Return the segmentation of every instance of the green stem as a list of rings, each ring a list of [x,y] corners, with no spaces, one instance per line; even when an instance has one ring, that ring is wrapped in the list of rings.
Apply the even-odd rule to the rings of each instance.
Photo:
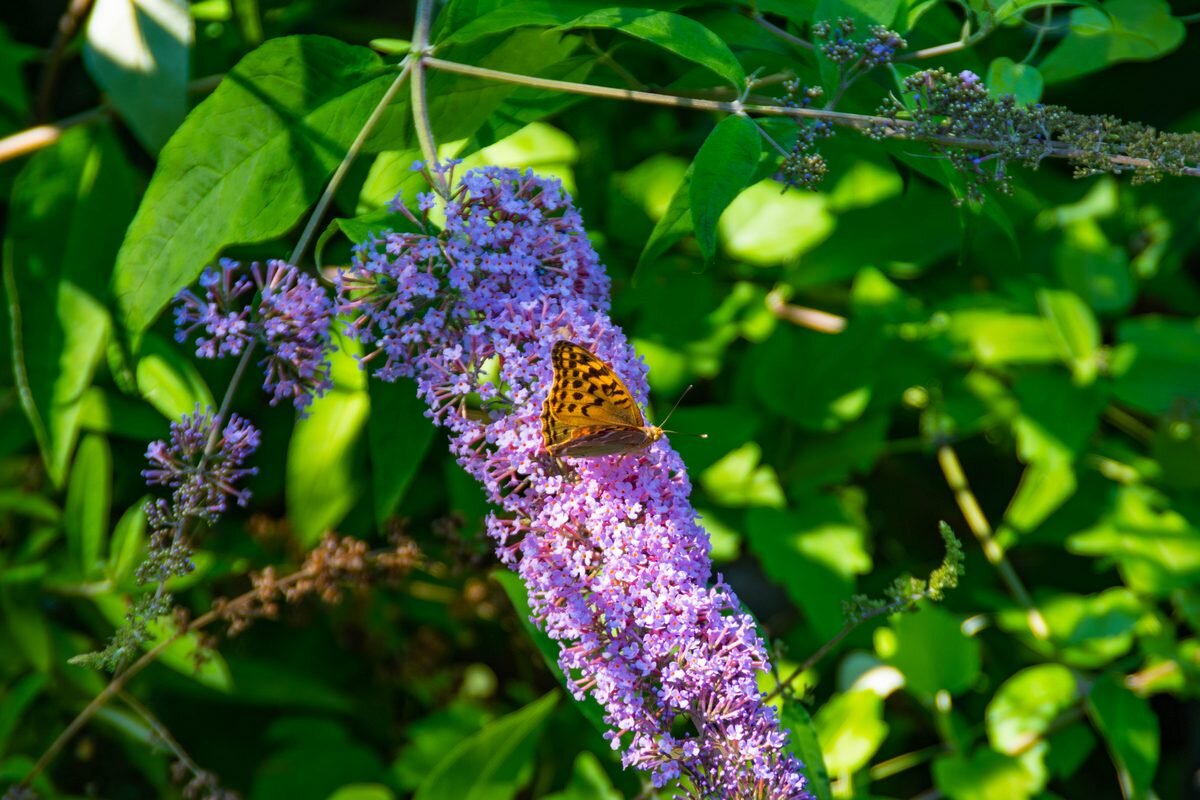
[[[289,263],[296,264],[303,255],[315,234],[318,225],[327,210],[343,180],[366,141],[375,128],[393,99],[413,69],[416,62],[406,57],[398,75],[386,91],[350,146],[319,199],[289,259]]]
[[[998,149],[997,143],[986,139],[914,133],[914,123],[875,115],[856,114],[825,109],[801,108],[778,105],[741,104],[736,102],[687,97],[542,78],[473,66],[427,56],[422,61],[423,66],[448,72],[520,85],[589,96],[630,101],[663,106],[734,114],[744,112],[757,115],[826,120],[834,125],[871,133],[884,138],[896,138],[934,143],[952,147],[990,152]],[[1060,142],[1042,142],[1046,158],[1077,159],[1096,155]],[[1114,165],[1131,169],[1146,169],[1156,166],[1148,159],[1112,154],[1107,160]],[[1181,168],[1178,174],[1200,178],[1200,166]]]
[[[431,60],[429,54],[433,52],[428,39],[432,13],[431,0],[418,0],[411,53],[415,57],[411,86],[412,114],[421,151],[428,166],[428,171],[433,181],[435,191],[444,199],[449,198],[449,189],[442,174],[434,168],[439,159],[436,144],[429,117],[426,90],[425,67]]]
[[[951,445],[946,444],[938,447],[937,458],[947,483],[969,527],[979,542],[986,558],[997,571],[1011,593],[1026,610],[1028,626],[1035,637],[1041,640],[1048,640],[1049,633],[1048,626],[1020,578],[1007,559],[1003,547],[995,539],[993,530],[968,482],[956,452]]]

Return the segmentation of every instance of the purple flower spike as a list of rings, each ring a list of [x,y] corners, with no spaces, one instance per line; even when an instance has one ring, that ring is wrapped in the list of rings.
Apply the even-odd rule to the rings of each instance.
[[[267,354],[259,363],[265,374],[264,389],[271,394],[272,406],[287,397],[303,414],[314,398],[321,396],[332,387],[328,355],[332,349],[330,330],[335,305],[315,278],[280,260],[268,261],[265,271],[257,262],[251,265],[248,276],[237,274],[243,267],[237,262],[222,258],[219,272],[208,268],[201,277],[200,284],[206,291],[203,299],[188,289],[178,295],[179,305],[175,311],[178,341],[182,342],[199,327],[207,334],[197,339],[197,355],[205,359],[241,355],[251,343],[262,342]],[[255,287],[258,291],[257,303],[250,303]]]
[[[209,457],[205,460],[204,452],[213,433],[215,418],[212,408],[202,411],[198,404],[194,412],[171,424],[169,440],[158,440],[150,443],[145,454],[152,467],[141,472],[148,484],[168,486],[176,490],[170,513],[163,508],[157,509],[163,521],[177,520],[194,514],[212,520],[226,509],[226,498],[233,497],[240,506],[245,506],[250,498],[249,490],[237,488],[237,482],[245,477],[257,474],[257,468],[243,468],[242,464],[259,447],[260,435],[256,428],[238,415],[232,415],[221,432]]]
[[[271,405],[283,398],[291,398],[296,408],[303,410],[311,403],[314,396],[321,396],[332,387],[331,364],[326,355],[331,350],[330,329],[334,304],[315,278],[304,274],[281,260],[268,261],[265,272],[255,263],[252,268],[254,279],[262,292],[258,312],[268,355],[261,363],[266,373],[265,389],[272,393]]]
[[[380,378],[413,377],[434,421],[450,430],[450,449],[501,510],[488,519],[498,558],[519,572],[528,590],[535,622],[561,645],[559,661],[577,697],[592,696],[603,706],[613,748],[621,750],[624,765],[647,771],[658,787],[680,779],[680,791],[694,798],[809,798],[800,762],[787,750],[787,735],[757,689],[756,676],[769,668],[765,646],[728,585],[712,574],[708,538],[696,522],[685,465],[664,439],[635,454],[574,460],[566,471],[555,467],[545,453],[538,416],[552,381],[551,348],[561,338],[584,345],[613,367],[640,403],[647,398],[646,367],[608,316],[609,280],[587,238],[580,216],[556,180],[490,166],[465,173],[445,203],[446,225],[439,235],[396,233],[376,236],[357,246],[355,270],[338,276],[339,312],[356,316],[346,333],[364,344],[364,357]],[[476,395],[485,413],[467,413],[467,395]],[[450,175],[450,166],[436,165],[435,174]]]
[[[239,264],[228,259],[221,259],[219,271],[207,267],[198,282],[206,291],[203,299],[188,289],[183,290],[176,296],[180,304],[175,308],[176,340],[182,343],[199,327],[208,335],[197,337],[197,357],[212,359],[240,355],[254,336],[248,320],[250,310],[243,305],[242,297],[253,289],[251,282],[246,276],[235,277]]]

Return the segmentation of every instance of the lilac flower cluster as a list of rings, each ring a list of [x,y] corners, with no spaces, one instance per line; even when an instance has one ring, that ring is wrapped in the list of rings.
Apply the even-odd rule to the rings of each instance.
[[[679,790],[700,798],[808,798],[800,763],[787,751],[787,736],[757,690],[756,677],[769,666],[764,645],[727,583],[712,580],[709,543],[688,500],[690,486],[683,462],[664,440],[630,455],[575,460],[567,469],[556,468],[545,455],[538,415],[552,381],[551,348],[560,338],[580,343],[611,364],[640,402],[647,397],[646,367],[608,316],[609,282],[573,205],[556,181],[506,168],[470,170],[455,184],[452,164],[436,168],[453,189],[445,204],[445,227],[438,233],[393,233],[374,237],[358,246],[355,269],[339,279],[340,312],[358,316],[346,333],[364,343],[364,361],[374,362],[379,377],[413,376],[431,418],[450,431],[452,452],[502,510],[487,521],[500,558],[522,574],[536,621],[561,645],[560,662],[578,698],[591,694],[603,706],[613,749],[623,749],[623,764],[648,771],[658,787],[679,779]],[[484,413],[466,407],[476,396]]]
[[[330,328],[334,304],[317,280],[280,260],[268,261],[265,270],[258,262],[251,265],[249,277],[242,273],[240,263],[222,258],[219,270],[207,269],[199,280],[205,294],[202,298],[187,288],[179,293],[175,316],[178,341],[182,342],[198,329],[196,356],[207,358],[238,356],[261,341],[267,354],[260,363],[265,373],[264,389],[270,393],[272,406],[287,397],[302,414],[315,398],[332,387],[328,355],[331,349]],[[257,289],[259,301],[251,305],[247,296]]]

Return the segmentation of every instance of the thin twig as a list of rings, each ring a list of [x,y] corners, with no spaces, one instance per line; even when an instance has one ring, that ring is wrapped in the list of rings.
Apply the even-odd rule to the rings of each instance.
[[[946,480],[969,527],[979,542],[986,558],[998,572],[1011,593],[1026,610],[1027,620],[1031,631],[1039,640],[1048,640],[1049,628],[1044,618],[1034,604],[1026,588],[1006,557],[1003,547],[995,539],[992,528],[967,480],[956,452],[950,444],[944,444],[938,448],[937,458]]]
[[[154,715],[152,711],[127,691],[122,690],[119,694],[120,699],[144,721],[154,734],[194,776],[200,776],[205,773],[174,737],[163,723]]]
[[[766,696],[765,702],[768,702],[781,694],[802,674],[813,667],[844,639],[860,625],[875,618],[893,613],[923,599],[925,594],[919,596],[903,598],[884,606],[859,615],[845,623],[839,631],[799,665]]]
[[[643,91],[616,88],[536,77],[468,65],[429,56],[422,59],[424,66],[449,72],[519,85],[611,99],[625,100],[669,107],[711,111],[824,120],[832,124],[887,137],[921,141],[988,152],[998,150],[998,145],[990,140],[964,137],[916,133],[914,122],[875,115],[864,115],[830,110],[773,105],[743,104]],[[1043,142],[1045,158],[1076,159],[1095,156],[1094,152],[1081,150],[1062,142]],[[1106,157],[1112,165],[1134,169],[1148,169],[1156,166],[1150,159],[1120,155],[1110,155]],[[1200,178],[1200,166],[1181,168],[1177,174]]]
[[[120,694],[131,679],[155,661],[172,644],[185,636],[203,629],[221,619],[234,619],[239,612],[248,613],[260,597],[261,587],[254,586],[246,592],[196,618],[186,625],[179,626],[112,679],[65,728],[46,750],[18,785],[28,787],[57,756],[71,739],[111,700]],[[290,574],[276,580],[271,584],[278,594],[286,597],[286,589],[317,574],[320,564],[307,563]],[[396,551],[381,550],[367,553],[365,557],[374,564],[382,563],[377,560]]]
[[[769,21],[760,13],[751,14],[752,19],[760,26],[780,39],[801,49],[809,51],[816,51],[814,44],[791,33],[775,25]]]
[[[49,117],[54,94],[56,89],[64,54],[68,44],[72,41],[81,25],[87,17],[93,4],[93,0],[72,0],[61,17],[49,52],[38,93],[36,108],[36,119],[42,121]]]
[[[411,58],[405,58],[399,73],[385,92],[347,151],[314,208],[303,231],[292,252],[289,262],[294,265],[298,263],[312,239],[319,224],[342,182],[365,143],[413,68],[414,62]]]
[[[111,108],[107,103],[53,123],[34,126],[0,139],[0,163],[33,153],[52,145],[69,129],[78,125],[91,124],[104,119],[111,113]],[[188,93],[200,93],[212,91],[225,75],[219,74],[198,79],[189,83],[187,89]]]
[[[766,296],[766,305],[771,314],[776,318],[804,328],[827,334],[837,334],[845,330],[848,320],[844,317],[816,309],[787,303],[782,292],[776,288]]]

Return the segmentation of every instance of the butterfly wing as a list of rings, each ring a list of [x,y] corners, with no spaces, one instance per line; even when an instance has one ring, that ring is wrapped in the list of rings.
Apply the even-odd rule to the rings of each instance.
[[[628,390],[609,366],[584,348],[566,341],[559,341],[554,347],[552,357],[554,380],[544,405],[541,419],[545,444],[550,453],[558,456],[583,457],[622,453],[643,448],[654,439],[646,431],[644,417]]]
[[[565,424],[579,426],[606,425],[640,428],[645,426],[644,418],[634,399],[620,379],[607,364],[581,346],[565,341],[559,341],[553,349],[552,358],[554,380],[547,401],[553,416]]]

